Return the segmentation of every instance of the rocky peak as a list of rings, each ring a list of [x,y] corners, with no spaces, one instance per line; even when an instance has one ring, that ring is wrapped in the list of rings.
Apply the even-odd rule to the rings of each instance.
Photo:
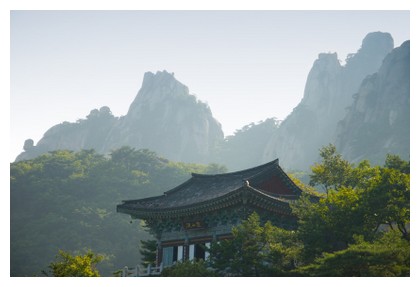
[[[35,147],[30,141],[25,143],[25,152],[20,155],[17,160],[29,159],[46,152],[61,149],[79,150],[89,148],[93,148],[101,153],[106,153],[123,146],[129,146],[135,148],[146,148],[154,151],[158,154],[172,160],[188,162],[204,163],[208,162],[212,150],[218,142],[223,141],[223,133],[220,125],[213,117],[209,107],[190,94],[187,87],[174,78],[174,74],[159,70],[156,74],[149,72],[144,74],[142,86],[130,107],[127,115],[120,118],[115,118],[108,107],[92,110],[86,120],[76,123],[63,123],[49,129]]]
[[[175,79],[174,74],[164,71],[154,74],[149,72],[144,75],[143,83],[127,114],[117,126],[113,129],[108,138],[105,149],[109,150],[122,145],[126,145],[138,148],[149,148],[172,160],[184,161],[205,162],[209,156],[210,150],[219,141],[223,141],[223,133],[220,125],[212,116],[210,108],[205,104],[197,100],[195,96],[190,94],[186,86]]]
[[[333,67],[337,65],[337,64],[339,65],[337,54],[338,53],[321,53],[318,55],[318,59],[315,61],[314,66],[326,67],[331,66]]]
[[[297,169],[306,170],[316,162],[321,147],[334,141],[334,133],[337,123],[343,119],[347,107],[352,104],[354,95],[365,77],[378,71],[384,58],[393,49],[393,40],[390,33],[374,32],[367,35],[362,42],[361,48],[355,53],[348,55],[345,66],[341,66],[335,53],[321,53],[315,61],[307,79],[303,99],[293,111],[281,124],[269,142],[264,152],[264,159],[279,158],[280,163],[288,169]]]
[[[155,106],[169,99],[182,95],[189,95],[189,91],[188,87],[176,80],[173,73],[169,73],[165,70],[159,71],[155,74],[151,72],[147,72],[144,74],[142,86],[137,95],[135,99],[131,105],[129,111],[127,115],[129,117],[131,113],[136,113],[137,108],[143,103],[147,102],[151,109],[155,109]]]
[[[388,53],[394,48],[394,42],[392,37],[389,33],[377,32],[373,32],[368,34],[363,40],[361,48],[356,53],[348,55],[346,60],[345,71],[349,77],[357,78],[359,82],[368,74],[372,74],[376,72],[381,65],[383,60]]]
[[[362,46],[358,52],[360,54],[377,55],[379,59],[384,54],[382,53],[387,53],[394,48],[394,42],[392,37],[390,33],[386,33],[377,31],[379,32],[372,32],[366,35],[362,42]]]
[[[350,161],[356,162],[362,159],[367,159],[376,164],[382,164],[387,153],[397,154],[408,161],[410,152],[410,42],[406,41],[400,47],[396,48],[386,56],[378,72],[366,78],[355,95],[355,99],[344,118],[337,127],[336,140],[337,149]]]
[[[320,53],[315,61],[311,70],[308,75],[307,81],[305,87],[304,96],[301,103],[302,105],[306,105],[313,106],[313,108],[317,108],[321,103],[323,107],[329,101],[327,97],[331,88],[331,84],[337,82],[337,77],[339,77],[342,68],[337,57],[337,53]],[[321,102],[318,95],[324,95],[325,97]]]

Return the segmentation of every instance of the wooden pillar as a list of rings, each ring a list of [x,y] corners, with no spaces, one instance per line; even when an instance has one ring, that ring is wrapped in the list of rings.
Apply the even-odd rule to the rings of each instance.
[[[194,259],[195,248],[195,244],[191,244],[191,242],[188,247],[188,260],[189,260],[193,261]]]
[[[205,256],[204,260],[207,261],[210,255],[209,251],[206,250],[205,252]],[[211,247],[211,243],[210,242],[206,242],[205,245],[206,249]]]
[[[156,261],[156,266],[159,266],[162,261],[162,252],[163,254],[162,250],[161,241],[159,240],[157,240],[157,244]]]
[[[177,256],[176,260],[177,262],[180,261],[182,262],[184,257],[184,246],[182,245],[178,246],[175,246],[176,249],[177,247]]]
[[[183,249],[183,261],[187,261],[189,257],[189,241],[187,237],[184,242]]]

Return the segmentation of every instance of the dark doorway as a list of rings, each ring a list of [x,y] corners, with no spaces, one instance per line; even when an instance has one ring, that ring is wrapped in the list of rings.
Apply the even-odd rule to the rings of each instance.
[[[205,257],[205,251],[204,244],[196,244],[195,247],[194,258],[199,259],[203,259],[204,261]]]

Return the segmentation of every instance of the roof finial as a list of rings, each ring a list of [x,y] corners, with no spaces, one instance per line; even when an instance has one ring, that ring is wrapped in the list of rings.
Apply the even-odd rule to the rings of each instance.
[[[244,180],[244,186],[250,187],[249,186],[249,181],[248,180]]]

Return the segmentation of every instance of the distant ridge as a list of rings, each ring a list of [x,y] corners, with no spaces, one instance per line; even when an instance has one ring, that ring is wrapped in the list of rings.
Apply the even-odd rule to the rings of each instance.
[[[337,148],[345,158],[352,162],[357,162],[367,158],[374,164],[383,164],[387,154],[396,154],[406,160],[410,159],[410,41],[406,41],[400,47],[396,48],[386,56],[378,72],[365,78],[358,91],[354,96],[354,101],[344,118],[338,125],[335,137],[335,141]]]
[[[361,47],[357,53],[348,56],[345,67],[340,64],[336,53],[321,53],[315,62],[308,76],[302,101],[293,111],[279,126],[267,144],[264,152],[263,161],[272,158],[279,158],[280,164],[290,170],[306,170],[317,161],[321,147],[334,142],[337,123],[344,118],[346,110],[354,101],[353,96],[359,88],[363,80],[369,75],[377,72],[384,58],[393,48],[394,43],[390,33],[374,32],[368,34],[364,39]]]
[[[224,138],[220,123],[212,115],[210,108],[205,104],[197,100],[195,96],[189,94],[188,87],[176,80],[173,73],[165,71],[159,71],[155,74],[149,72],[145,73],[142,86],[130,107],[127,115],[119,118],[114,117],[108,107],[103,107],[99,110],[92,110],[86,118],[76,123],[63,123],[50,128],[39,142],[34,146],[32,140],[27,140],[24,145],[26,150],[17,157],[15,161],[30,159],[47,152],[61,149],[65,149],[77,151],[83,149],[94,149],[104,154],[123,146],[149,149],[170,160],[201,163],[208,163],[212,149]]]
[[[281,166],[288,171],[308,171],[313,164],[318,161],[320,148],[330,143],[336,144],[338,150],[348,161],[355,162],[366,158],[377,164],[381,164],[387,153],[394,153],[409,160],[409,85],[409,61],[410,57],[409,40],[394,50],[394,42],[390,33],[374,32],[366,35],[359,50],[353,54],[349,54],[345,65],[341,65],[335,53],[320,53],[308,75],[303,98],[285,120],[279,121],[274,118],[244,126],[233,135],[224,138],[220,123],[212,115],[211,108],[189,93],[188,87],[176,80],[173,73],[163,71],[145,73],[142,86],[125,116],[115,118],[108,107],[92,110],[86,118],[75,123],[64,122],[49,129],[35,146],[29,138],[24,145],[24,152],[17,157],[17,161],[33,158],[49,151],[64,149],[74,150],[93,149],[104,154],[123,146],[149,149],[170,160],[186,162],[205,163],[213,162],[225,165],[231,170],[238,170],[270,161],[277,157]]]

